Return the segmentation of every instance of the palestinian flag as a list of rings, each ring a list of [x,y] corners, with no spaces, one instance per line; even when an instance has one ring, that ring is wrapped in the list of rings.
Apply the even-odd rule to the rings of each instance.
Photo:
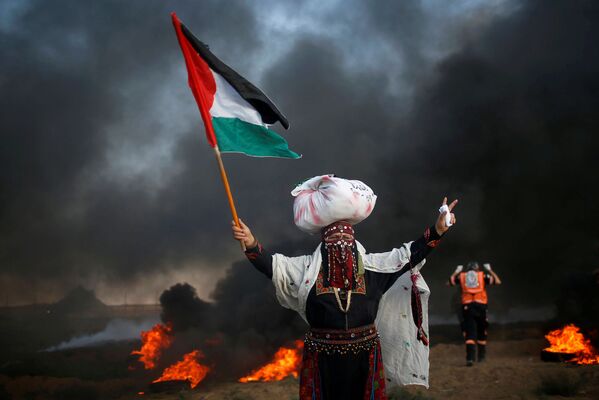
[[[217,58],[209,49],[207,45],[198,40],[179,20],[173,12],[172,19],[184,57],[188,72],[189,85],[198,105],[204,124],[209,144],[223,152],[235,152],[253,156],[265,157],[300,158],[301,156],[289,149],[286,141],[268,126],[278,121],[286,130],[289,126],[288,121],[268,97],[259,89]]]

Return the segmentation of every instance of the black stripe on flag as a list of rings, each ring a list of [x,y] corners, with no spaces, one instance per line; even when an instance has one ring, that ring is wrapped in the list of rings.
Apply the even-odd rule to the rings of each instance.
[[[224,63],[211,52],[206,44],[197,39],[185,25],[181,23],[182,31],[193,47],[207,64],[212,69],[223,77],[240,95],[243,98],[255,108],[261,116],[263,121],[268,124],[274,124],[278,120],[285,129],[289,129],[289,123],[287,119],[279,110],[275,105],[263,92]]]

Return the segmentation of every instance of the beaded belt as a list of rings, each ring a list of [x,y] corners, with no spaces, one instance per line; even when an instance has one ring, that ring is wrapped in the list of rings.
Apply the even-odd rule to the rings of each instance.
[[[345,330],[335,330],[311,328],[309,332],[305,335],[305,346],[308,350],[316,352],[322,352],[328,354],[345,354],[350,352],[356,354],[362,351],[367,351],[379,343],[379,335],[374,324],[373,324]]]

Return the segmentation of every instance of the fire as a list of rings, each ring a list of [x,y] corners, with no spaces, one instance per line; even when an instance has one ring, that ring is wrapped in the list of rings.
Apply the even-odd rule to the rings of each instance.
[[[142,345],[140,349],[131,352],[132,355],[140,355],[139,359],[144,365],[145,369],[151,369],[155,368],[157,362],[160,357],[162,350],[169,347],[172,342],[172,335],[171,337],[172,328],[168,325],[158,324],[148,331],[142,331],[141,335],[142,339]]]
[[[254,371],[250,375],[240,378],[239,382],[245,383],[255,381],[279,381],[291,375],[297,379],[301,361],[301,357],[300,352],[303,348],[303,342],[298,339],[295,343],[295,348],[290,348],[282,347],[274,354],[273,361]]]
[[[549,342],[551,346],[543,350],[550,352],[555,352],[571,354],[576,354],[576,356],[569,361],[579,364],[599,364],[599,355],[598,355],[588,339],[585,339],[577,326],[570,324],[561,329],[559,329],[549,332],[545,337]]]
[[[171,325],[156,324],[151,330],[141,332],[142,344],[141,349],[132,351],[131,354],[141,355],[138,360],[144,364],[145,369],[151,369],[155,368],[163,350],[169,347],[173,341]],[[203,354],[199,350],[195,350],[183,356],[183,360],[165,369],[160,377],[152,383],[174,380],[188,381],[193,389],[205,378],[210,368],[199,363],[197,359],[204,358]],[[143,392],[139,392],[138,395],[143,395]]]
[[[183,360],[165,369],[160,377],[152,382],[154,383],[175,380],[185,380],[189,382],[192,388],[195,388],[206,376],[210,369],[210,368],[199,363],[198,359],[205,357],[199,350],[195,350],[183,356]]]

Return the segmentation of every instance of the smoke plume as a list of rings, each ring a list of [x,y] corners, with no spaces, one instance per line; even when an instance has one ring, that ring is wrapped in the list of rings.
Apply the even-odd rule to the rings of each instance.
[[[204,141],[201,121],[186,82],[186,72],[168,16],[172,10],[227,63],[265,90],[291,121],[291,129],[283,134],[304,158],[298,161],[255,159],[233,155],[224,157],[240,213],[264,243],[289,242],[294,253],[310,253],[315,245],[292,225],[290,191],[297,181],[328,172],[365,181],[380,197],[371,218],[356,227],[358,238],[371,251],[384,251],[415,238],[433,221],[442,196],[459,197],[458,223],[430,257],[424,274],[433,291],[432,308],[447,304],[451,295],[442,284],[455,266],[471,260],[490,261],[506,283],[490,296],[496,310],[522,305],[552,305],[562,270],[592,271],[599,263],[597,156],[598,61],[595,39],[599,25],[599,5],[592,1],[523,0],[438,2],[306,2],[302,7],[269,0],[254,2],[219,2],[127,3],[106,1],[92,5],[66,0],[52,3],[9,0],[0,5],[0,96],[2,144],[0,151],[0,275],[6,304],[52,300],[77,284],[103,289],[97,294],[108,303],[120,301],[124,292],[140,294],[129,302],[157,300],[143,286],[179,271],[196,271],[198,292],[209,293],[218,279],[211,279],[242,257],[230,237],[229,216],[213,158]],[[254,298],[227,298],[222,284],[216,288],[214,309],[225,306],[237,317],[218,329],[251,335],[251,326],[268,321],[247,322],[241,312],[271,311]],[[287,317],[273,313],[279,324]],[[229,276],[230,290],[237,289]]]

